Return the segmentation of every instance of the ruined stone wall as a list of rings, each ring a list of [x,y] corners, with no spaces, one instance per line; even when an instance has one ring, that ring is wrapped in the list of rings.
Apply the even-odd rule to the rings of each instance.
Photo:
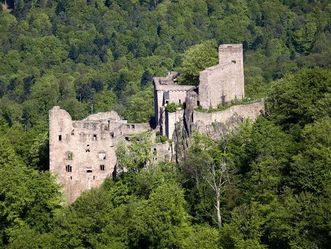
[[[144,132],[151,130],[151,128],[149,124],[147,123],[129,123],[125,124],[124,126],[124,124],[120,126],[119,131],[120,129],[120,135],[124,136],[128,136]]]
[[[178,85],[155,85],[154,96],[154,101],[155,117],[157,121],[157,125],[161,125],[162,123],[162,119],[164,119],[163,114],[163,110],[166,104],[172,102],[178,104],[183,104],[185,101],[186,96],[186,92],[196,87],[192,86]]]
[[[154,107],[156,122],[156,126],[160,125],[162,122],[162,115],[163,111],[162,109],[164,97],[164,91],[154,89]]]
[[[243,59],[243,53],[241,44],[228,44],[226,45],[221,45],[219,48],[219,64],[215,66],[206,69],[200,72],[199,83],[199,97],[200,105],[204,108],[214,108],[221,104],[228,102],[235,99],[242,99],[244,96],[244,82]]]
[[[171,139],[172,139],[175,129],[175,124],[178,122],[183,122],[183,120],[184,110],[180,109],[182,110],[178,110],[175,112],[168,112],[164,113],[166,114],[166,136]]]
[[[229,108],[223,111],[207,113],[208,112],[199,112],[201,111],[194,110],[193,117],[193,122],[196,126],[197,128],[209,125],[215,122],[224,123],[225,123],[234,116],[235,116],[239,117],[243,119],[249,119],[254,120],[260,115],[264,112],[264,102],[256,102],[256,103],[241,105],[236,105]]]
[[[181,104],[185,103],[185,102],[187,91],[169,91],[168,94],[167,99],[165,99],[169,102],[167,103],[172,103]]]
[[[85,119],[78,121],[73,121],[70,115],[65,111],[56,106],[51,109],[49,113],[49,117],[50,123],[49,127],[50,149],[50,171],[55,174],[58,181],[62,186],[65,195],[69,203],[72,203],[82,192],[101,185],[105,178],[111,176],[114,170],[117,160],[115,152],[117,142],[122,139],[128,136],[150,130],[149,124],[129,124],[126,120],[122,120],[116,112],[107,112],[94,114],[89,116]]]
[[[172,145],[167,142],[166,143],[162,143],[154,144],[152,148],[153,161],[156,162],[160,161],[167,162],[172,161],[173,157],[173,154]]]

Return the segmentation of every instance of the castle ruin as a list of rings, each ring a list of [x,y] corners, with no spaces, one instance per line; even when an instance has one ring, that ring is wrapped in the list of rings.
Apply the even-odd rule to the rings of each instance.
[[[154,137],[158,134],[165,136],[170,140],[165,143],[155,143],[152,148],[154,161],[172,161],[175,157],[174,142],[170,142],[174,137],[175,130],[178,126],[183,127],[189,135],[193,129],[209,135],[210,127],[217,123],[224,124],[235,117],[241,121],[246,118],[254,119],[264,111],[264,104],[260,102],[250,104],[233,106],[224,111],[202,112],[196,109],[213,109],[235,100],[240,100],[244,98],[243,48],[241,44],[227,44],[219,46],[219,64],[206,69],[200,72],[198,86],[177,84],[178,73],[172,71],[165,77],[153,77],[154,91],[154,103],[156,126],[152,128],[149,124],[131,124],[124,120],[114,111],[102,113],[93,114],[82,120],[73,121],[69,113],[57,106],[52,108],[49,113],[50,171],[56,175],[58,181],[63,187],[64,193],[69,203],[73,203],[82,192],[101,185],[105,178],[112,176],[116,171],[117,160],[115,152],[118,141],[126,141],[129,136],[147,131],[153,132]],[[176,110],[167,110],[167,105],[176,104]]]
[[[128,138],[128,136],[142,132],[150,129],[149,125],[129,123],[125,120],[122,120],[115,111],[95,114],[89,116],[85,119],[78,121],[73,121],[69,113],[55,105],[49,112],[49,135],[50,157],[50,171],[56,175],[58,181],[63,187],[64,193],[69,203],[73,202],[82,192],[101,185],[105,178],[112,176],[115,171],[117,161],[115,151],[115,147],[119,140]]]

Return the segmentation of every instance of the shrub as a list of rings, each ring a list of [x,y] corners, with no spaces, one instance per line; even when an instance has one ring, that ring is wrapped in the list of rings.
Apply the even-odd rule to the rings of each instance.
[[[170,112],[175,112],[176,111],[178,106],[174,103],[169,103],[168,105],[167,103],[166,110],[166,111],[172,113]]]

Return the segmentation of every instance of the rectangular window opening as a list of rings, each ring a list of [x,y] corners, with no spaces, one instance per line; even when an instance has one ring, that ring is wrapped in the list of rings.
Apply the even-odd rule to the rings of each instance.
[[[65,166],[66,172],[72,172],[72,166],[71,165],[67,165]]]
[[[100,165],[100,170],[103,171],[105,170],[105,165]]]
[[[58,137],[59,141],[62,141],[62,135],[59,135]]]
[[[68,152],[67,155],[67,160],[73,160],[73,153],[72,152]]]

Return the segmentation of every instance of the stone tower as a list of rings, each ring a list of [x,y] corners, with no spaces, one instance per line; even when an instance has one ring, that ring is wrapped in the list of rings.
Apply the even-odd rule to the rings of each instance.
[[[82,192],[101,185],[105,178],[111,175],[116,164],[116,157],[112,137],[108,134],[110,123],[120,119],[116,113],[109,113],[108,118],[109,122],[101,122],[98,120],[88,119],[80,121],[73,121],[70,115],[65,111],[56,106],[51,109],[49,115],[50,124],[49,128],[50,154],[50,171],[56,175],[58,181],[63,187],[64,195],[71,204]]]
[[[207,109],[211,107],[215,109],[218,105],[226,103],[236,99],[242,99],[244,96],[244,80],[243,57],[243,51],[242,44],[225,44],[219,46],[219,64],[206,69],[200,72],[199,83],[199,102],[202,107]]]

